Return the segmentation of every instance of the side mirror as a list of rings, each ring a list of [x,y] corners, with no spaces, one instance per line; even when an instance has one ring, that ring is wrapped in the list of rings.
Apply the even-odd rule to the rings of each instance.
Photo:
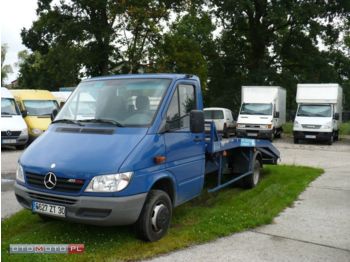
[[[279,112],[275,112],[274,114],[274,118],[279,118],[280,114]]]
[[[29,113],[25,110],[23,110],[22,112],[21,110],[22,117],[25,118],[28,114]]]
[[[339,113],[335,113],[334,116],[334,120],[339,120]]]
[[[205,123],[204,116],[204,112],[199,110],[192,110],[190,113],[190,131],[193,133],[203,133],[205,129]]]
[[[63,102],[60,102],[59,107],[60,109],[64,106],[65,102],[61,101]]]
[[[58,110],[57,109],[53,109],[52,113],[51,114],[51,121],[53,121],[57,115],[58,114]]]

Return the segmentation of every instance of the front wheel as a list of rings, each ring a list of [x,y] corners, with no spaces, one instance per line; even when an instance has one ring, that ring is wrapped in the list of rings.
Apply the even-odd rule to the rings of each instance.
[[[167,193],[161,190],[151,190],[148,196],[145,204],[142,210],[139,218],[136,223],[136,227],[137,233],[141,239],[153,242],[158,240],[162,238],[167,232],[170,225],[171,218],[172,214],[172,204],[170,199]]]

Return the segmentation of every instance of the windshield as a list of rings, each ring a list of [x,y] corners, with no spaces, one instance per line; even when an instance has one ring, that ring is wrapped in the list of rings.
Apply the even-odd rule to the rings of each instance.
[[[318,117],[331,117],[332,110],[330,105],[300,105],[298,109],[297,116]]]
[[[204,115],[205,119],[209,120],[210,119],[224,119],[224,115],[222,110],[204,110]]]
[[[19,115],[19,111],[17,107],[14,99],[10,98],[1,98],[1,115]]]
[[[34,116],[51,115],[53,110],[56,109],[58,109],[58,105],[56,101],[54,100],[24,100],[23,102],[28,115],[30,116]]]
[[[66,119],[72,120],[87,121],[93,119],[113,120],[123,126],[143,126],[151,124],[155,114],[158,109],[162,98],[171,81],[170,79],[115,79],[113,80],[103,80],[83,82],[78,86],[76,90],[71,96],[58,115],[55,120]]]
[[[243,103],[241,109],[240,114],[247,115],[272,115],[272,104],[254,103]]]

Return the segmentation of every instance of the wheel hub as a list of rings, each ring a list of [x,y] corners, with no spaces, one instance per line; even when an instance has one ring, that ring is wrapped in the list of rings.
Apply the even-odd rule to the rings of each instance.
[[[163,204],[159,204],[155,206],[152,213],[151,222],[153,227],[155,231],[158,231],[162,229],[166,228],[169,220],[169,216],[170,214],[168,208]]]

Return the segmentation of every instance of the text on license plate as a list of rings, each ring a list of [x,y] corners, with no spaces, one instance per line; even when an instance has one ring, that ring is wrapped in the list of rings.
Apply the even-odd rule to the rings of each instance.
[[[316,135],[305,135],[305,138],[312,139],[316,139]]]
[[[39,202],[33,201],[32,204],[32,211],[38,213],[47,214],[55,216],[64,217],[66,216],[66,207],[57,205],[50,204]]]
[[[247,133],[248,136],[255,137],[257,136],[257,133]]]
[[[3,139],[2,142],[2,144],[13,144],[17,142],[16,139]]]

